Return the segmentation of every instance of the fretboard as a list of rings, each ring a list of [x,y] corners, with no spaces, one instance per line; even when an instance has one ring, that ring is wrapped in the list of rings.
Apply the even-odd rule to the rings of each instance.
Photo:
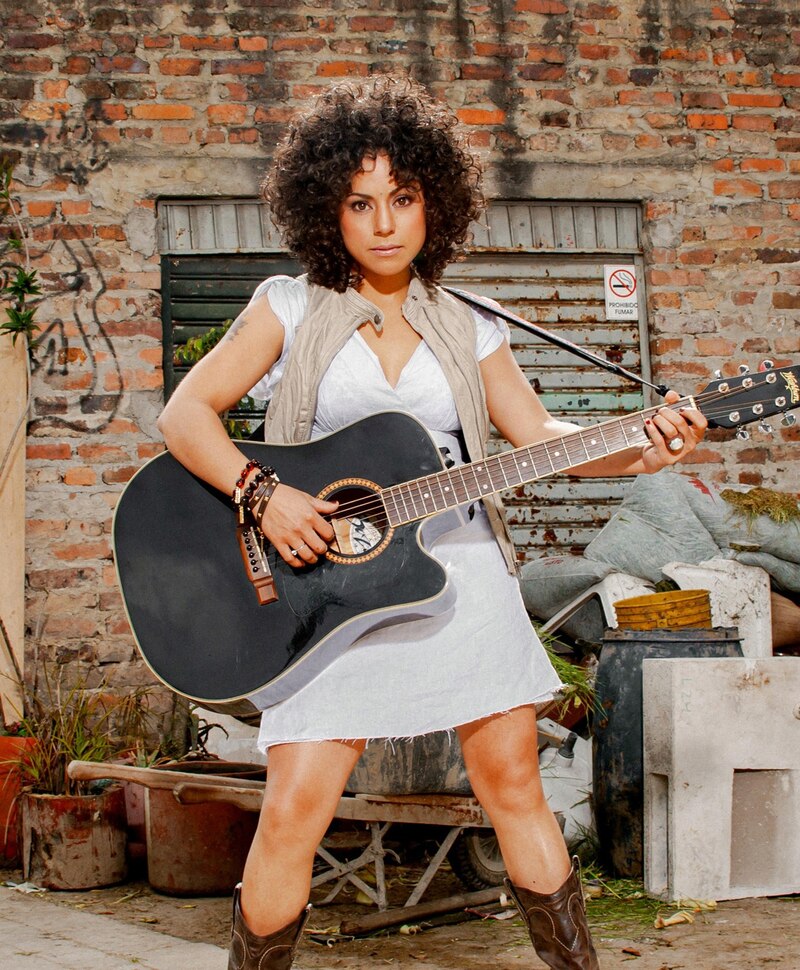
[[[483,459],[382,489],[380,494],[384,504],[389,524],[397,526],[427,517],[450,508],[470,503],[485,496],[516,487],[609,455],[646,443],[649,439],[644,429],[645,420],[655,414],[663,404],[651,409],[608,421],[561,436],[511,450]],[[675,408],[695,406],[692,398],[686,398],[669,406]]]

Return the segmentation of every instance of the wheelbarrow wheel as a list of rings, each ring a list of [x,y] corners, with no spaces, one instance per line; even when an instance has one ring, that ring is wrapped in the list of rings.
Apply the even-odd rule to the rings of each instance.
[[[479,890],[501,885],[507,873],[502,858],[496,836],[492,829],[471,828],[462,831],[456,839],[448,854],[448,860],[453,871],[466,888],[472,890]]]

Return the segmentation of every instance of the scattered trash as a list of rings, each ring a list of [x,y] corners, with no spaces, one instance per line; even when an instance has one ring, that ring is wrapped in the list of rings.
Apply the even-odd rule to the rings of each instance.
[[[717,900],[712,900],[679,899],[675,904],[679,909],[686,910],[690,910],[693,912],[702,912],[715,911],[717,908]]]
[[[421,932],[421,926],[414,924],[402,924],[398,932],[402,935],[414,935]]]
[[[17,883],[9,880],[4,882],[2,885],[20,892],[28,894],[34,894],[47,893],[46,889],[29,882]]]
[[[633,956],[638,957],[642,957],[642,952],[638,949],[631,946],[622,948],[622,953]]]
[[[676,913],[664,919],[661,915],[657,916],[654,922],[654,926],[659,929],[679,924],[686,923],[692,924],[695,920],[694,915],[689,912],[684,910]]]

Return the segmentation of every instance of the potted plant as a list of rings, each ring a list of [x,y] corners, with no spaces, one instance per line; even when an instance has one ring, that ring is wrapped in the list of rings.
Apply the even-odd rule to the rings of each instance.
[[[21,789],[21,780],[18,764],[27,746],[32,743],[32,739],[25,734],[23,726],[18,722],[8,724],[0,723],[0,865],[16,865],[20,860],[19,797]]]
[[[42,689],[24,687],[25,708],[19,719],[19,732],[32,740],[4,763],[14,774],[18,782],[23,878],[48,889],[86,889],[120,882],[127,876],[126,851],[127,825],[124,792],[118,784],[74,781],[65,771],[71,760],[103,762],[131,751],[133,737],[141,737],[148,714],[141,690],[120,698],[102,687],[91,690],[84,680],[67,687],[61,674],[54,683],[45,667]]]

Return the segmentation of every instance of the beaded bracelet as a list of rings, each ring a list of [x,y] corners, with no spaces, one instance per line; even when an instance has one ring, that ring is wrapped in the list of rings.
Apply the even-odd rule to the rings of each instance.
[[[258,460],[253,459],[249,461],[241,473],[232,492],[232,501],[237,510],[240,524],[244,521],[244,513],[245,505],[253,514],[253,508],[257,495],[263,499],[265,486],[270,488],[265,500],[259,504],[259,513],[263,513],[275,487],[280,482],[273,468],[265,466]],[[257,472],[245,488],[245,483],[249,475],[256,468]]]

